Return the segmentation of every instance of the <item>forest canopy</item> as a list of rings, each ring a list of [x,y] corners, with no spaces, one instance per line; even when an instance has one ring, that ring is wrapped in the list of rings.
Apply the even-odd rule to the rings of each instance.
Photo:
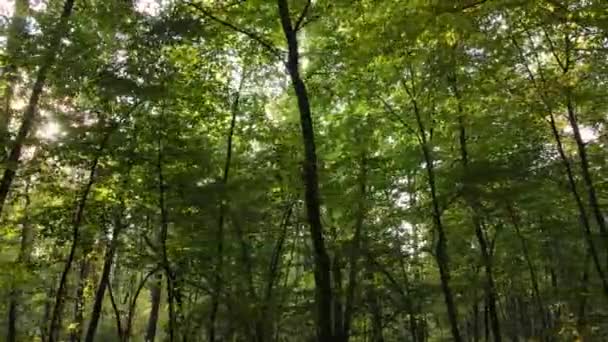
[[[261,342],[608,341],[608,0],[0,0],[0,313],[0,341],[80,342],[107,341]]]

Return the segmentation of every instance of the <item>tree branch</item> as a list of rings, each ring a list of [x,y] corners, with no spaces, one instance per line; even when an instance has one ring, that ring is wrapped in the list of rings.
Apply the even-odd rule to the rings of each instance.
[[[306,17],[312,2],[312,0],[307,0],[307,2],[299,17],[296,22],[294,26],[294,31],[296,31],[296,32],[303,27],[302,23],[305,18]]]
[[[222,25],[231,29],[236,32],[240,33],[255,41],[261,45],[266,49],[273,55],[277,57],[282,57],[283,53],[282,51],[274,46],[269,42],[255,33],[238,27],[233,24],[218,17],[214,15],[209,11],[202,6],[196,3],[188,2],[187,5],[192,7],[197,10],[201,13],[206,17]]]

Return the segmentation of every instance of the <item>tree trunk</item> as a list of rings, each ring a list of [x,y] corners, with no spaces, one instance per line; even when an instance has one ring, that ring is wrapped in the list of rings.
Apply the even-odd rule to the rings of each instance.
[[[305,154],[303,175],[305,186],[305,200],[307,211],[307,216],[314,253],[314,272],[317,310],[316,319],[317,334],[319,342],[329,342],[334,340],[332,330],[333,322],[331,314],[332,298],[330,263],[324,240],[323,226],[321,220],[319,190],[317,167],[317,159],[313,124],[309,98],[305,84],[300,74],[299,65],[299,52],[297,34],[299,19],[294,27],[291,18],[287,0],[277,0],[280,19],[288,47],[288,59],[286,64],[297,99]],[[300,18],[304,17],[307,13],[302,13]]]
[[[21,267],[29,268],[31,263],[31,254],[33,246],[34,236],[34,230],[30,222],[28,213],[30,209],[31,200],[30,199],[30,179],[27,178],[24,194],[25,200],[24,210],[25,216],[22,223],[22,230],[20,250],[17,260],[17,264]],[[18,312],[20,301],[21,292],[19,288],[19,284],[12,284],[13,287],[9,295],[8,316],[7,338],[7,342],[15,342],[17,339],[17,330]]]
[[[160,231],[161,263],[164,269],[166,277],[167,291],[167,298],[169,315],[168,320],[168,327],[169,342],[173,342],[175,338],[176,326],[176,319],[174,305],[174,275],[169,262],[167,250],[168,228],[169,221],[167,208],[165,203],[166,189],[166,185],[164,180],[163,167],[163,159],[164,155],[163,142],[163,137],[159,126],[158,137],[158,156],[157,165],[158,187],[159,195],[160,223],[161,229]],[[161,125],[164,113],[164,108],[161,114]]]
[[[21,50],[22,43],[27,33],[26,28],[26,21],[29,10],[29,0],[15,0],[14,7],[14,13],[8,29],[6,41],[6,53],[8,61],[8,65],[4,67],[2,80],[5,84],[4,93],[2,101],[3,111],[0,115],[0,161],[4,161],[10,141],[10,136],[9,127],[12,115],[11,103],[14,93],[15,84],[17,80],[18,64],[22,60],[23,54]]]
[[[568,91],[567,100],[567,106],[568,120],[573,131],[578,151],[578,155],[580,160],[580,165],[584,183],[589,197],[589,203],[595,219],[600,231],[601,236],[603,240],[605,250],[608,251],[608,231],[604,217],[600,207],[590,169],[585,143],[582,138],[577,117],[571,95]]]
[[[160,268],[156,268],[145,275],[140,281],[137,287],[129,305],[127,316],[127,321],[123,333],[124,342],[127,342],[130,338],[131,334],[133,317],[134,317],[138,298],[148,279],[161,269]],[[151,303],[151,311],[150,318],[152,318],[155,310],[156,312],[155,314],[156,318],[153,322],[149,321],[145,337],[145,342],[153,341],[154,339],[155,332],[153,332],[149,335],[151,328],[151,324],[156,330],[156,322],[158,315],[158,305],[160,302],[160,288],[159,286],[157,296],[152,290]],[[163,279],[158,279],[159,284]]]
[[[578,191],[573,170],[563,145],[561,136],[557,127],[552,106],[545,91],[539,85],[534,75],[528,65],[523,51],[515,39],[512,39],[513,43],[519,53],[520,57],[526,68],[529,79],[537,89],[540,97],[549,115],[549,122],[553,137],[562,163],[566,173],[569,189],[575,202],[579,212],[579,217],[581,221],[584,238],[586,242],[588,250],[602,284],[604,295],[608,298],[608,279],[605,274],[593,240],[593,234],[585,206]],[[583,171],[588,168],[586,153],[575,115],[569,91],[567,100],[568,114],[568,118],[575,135],[575,139],[581,155],[581,163],[587,165],[587,167],[581,165]],[[595,190],[589,174],[585,181],[587,187]],[[547,84],[543,75],[541,71],[540,75],[543,84]],[[598,224],[604,219],[596,217]],[[599,206],[596,206],[593,212],[598,213],[595,209],[599,210]],[[569,72],[566,66],[564,73]],[[594,197],[589,193],[590,200]],[[542,67],[538,69],[542,71]]]
[[[351,243],[349,257],[349,264],[348,285],[346,291],[346,297],[341,335],[341,340],[345,342],[349,341],[352,319],[355,303],[355,294],[358,285],[357,280],[359,273],[359,262],[360,248],[362,237],[363,226],[366,213],[366,202],[367,172],[367,160],[364,152],[361,157],[360,164],[360,170],[358,178],[359,198],[353,237]]]
[[[454,302],[450,281],[451,278],[449,266],[449,257],[447,251],[447,236],[442,221],[436,187],[434,161],[427,137],[427,132],[425,128],[417,102],[413,95],[410,91],[406,89],[409,95],[413,106],[419,133],[420,145],[424,159],[428,185],[432,203],[432,215],[435,228],[438,234],[438,238],[435,249],[435,256],[438,266],[440,274],[441,287],[446,305],[451,328],[452,339],[456,342],[462,342],[458,324],[458,315],[456,306]]]
[[[280,234],[274,247],[270,263],[267,280],[260,312],[258,327],[261,327],[262,331],[257,337],[259,342],[270,341],[275,329],[273,317],[268,317],[271,308],[270,307],[273,296],[274,288],[278,275],[288,228],[293,211],[294,203],[289,203],[286,211],[282,219],[281,224]]]
[[[501,337],[500,324],[497,311],[497,293],[495,285],[491,255],[486,238],[484,226],[480,214],[481,204],[476,196],[474,191],[470,191],[468,184],[465,183],[463,191],[465,199],[472,213],[472,219],[476,236],[479,244],[486,277],[486,282],[485,286],[488,299],[489,312],[492,320],[492,331],[494,336],[495,342],[501,342]],[[457,106],[459,114],[458,120],[459,126],[459,138],[461,157],[461,162],[466,176],[469,172],[469,164],[465,123],[464,112],[461,101],[461,97],[457,83],[456,76],[452,75],[451,80],[453,93],[457,101]]]
[[[45,84],[48,72],[54,64],[57,57],[61,38],[67,33],[67,28],[68,20],[72,12],[75,0],[66,0],[59,22],[50,40],[50,43],[37,74],[31,95],[23,116],[22,122],[7,160],[7,165],[0,183],[0,215],[2,214],[3,208],[18,168],[24,143],[34,123],[38,104],[40,98]]]
[[[114,222],[111,240],[107,242],[102,271],[98,286],[96,290],[94,302],[85,339],[85,342],[94,342],[96,331],[101,314],[105,292],[110,280],[110,275],[112,268],[116,251],[118,247],[119,238],[125,225],[123,221],[123,216],[125,207],[124,200],[124,193],[128,185],[129,177],[133,164],[134,159],[132,155],[122,183],[119,196],[119,203],[118,215],[116,215]]]
[[[106,289],[109,281],[109,277],[112,267],[116,246],[116,235],[114,235],[112,239],[108,244],[104,257],[104,262],[101,277],[96,292],[90,320],[85,339],[85,342],[94,342],[96,331],[100,318]],[[116,227],[114,234],[116,234],[119,229]]]
[[[70,342],[80,342],[82,336],[84,320],[84,314],[85,298],[84,293],[86,286],[89,271],[90,267],[89,256],[90,258],[90,250],[83,253],[82,259],[80,263],[80,268],[79,281],[77,286],[74,307],[74,321],[75,327],[70,333]]]
[[[68,276],[74,259],[80,236],[80,229],[82,222],[85,208],[88,197],[91,191],[96,178],[96,172],[103,151],[107,144],[115,126],[113,124],[105,134],[97,150],[89,172],[88,181],[83,190],[78,203],[72,226],[72,241],[69,254],[62,272],[56,295],[55,302],[51,316],[50,330],[49,335],[49,342],[55,342],[57,338],[57,333],[60,328],[58,319],[63,308],[64,294]]]
[[[519,221],[513,208],[509,206],[508,208],[509,214],[517,236],[520,241],[524,258],[526,262],[527,267],[530,274],[532,285],[533,295],[536,302],[539,315],[540,315],[542,324],[545,329],[548,327],[546,320],[546,315],[545,306],[541,297],[537,274],[528,247],[527,242],[521,232]]]
[[[159,314],[160,303],[161,299],[162,277],[162,273],[158,273],[156,277],[156,281],[153,282],[150,292],[151,292],[151,308],[144,340],[146,342],[154,342],[155,340],[157,325]]]
[[[210,314],[209,316],[208,339],[209,342],[215,342],[216,338],[216,329],[215,325],[220,301],[220,296],[223,285],[222,275],[224,254],[223,251],[225,235],[224,232],[224,225],[226,210],[226,189],[229,178],[231,164],[233,139],[236,125],[236,120],[239,108],[240,92],[243,85],[243,80],[242,78],[231,109],[231,120],[227,138],[226,157],[221,182],[222,187],[219,206],[218,221],[218,227],[216,232],[217,248],[216,253],[217,261],[216,265]]]
[[[112,308],[113,309],[115,318],[116,324],[117,335],[119,339],[119,341],[126,341],[126,338],[123,332],[124,331],[122,327],[122,316],[115,299],[115,297],[113,293],[113,288],[111,283],[108,278],[107,288]]]
[[[382,309],[380,301],[377,295],[376,290],[373,285],[369,285],[367,290],[368,294],[368,299],[370,303],[371,322],[372,330],[372,335],[371,342],[384,342],[383,332],[383,328]],[[416,342],[415,338],[413,341]]]

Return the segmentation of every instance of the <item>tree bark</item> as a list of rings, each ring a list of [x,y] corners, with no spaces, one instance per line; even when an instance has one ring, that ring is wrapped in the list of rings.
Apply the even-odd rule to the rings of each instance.
[[[404,84],[413,106],[420,139],[420,145],[425,163],[425,167],[427,175],[427,179],[432,205],[432,216],[434,225],[438,235],[438,239],[435,248],[435,256],[438,266],[440,274],[441,286],[447,308],[448,316],[450,323],[452,337],[455,342],[463,342],[458,325],[458,315],[456,306],[454,302],[450,281],[449,257],[447,251],[447,236],[443,225],[436,187],[434,161],[432,153],[429,144],[427,134],[416,99]]]
[[[2,101],[3,111],[0,118],[0,161],[4,161],[10,140],[9,127],[12,115],[11,103],[14,93],[15,84],[17,80],[18,64],[21,60],[23,54],[20,50],[27,33],[26,28],[26,21],[29,10],[29,0],[15,0],[14,7],[14,13],[10,24],[8,28],[8,33],[6,43],[6,52],[8,60],[8,64],[4,69],[2,77],[6,84]]]
[[[294,27],[291,18],[287,0],[277,0],[281,24],[288,47],[288,59],[286,64],[297,99],[305,154],[303,175],[305,186],[305,200],[307,211],[307,216],[314,253],[314,272],[317,310],[316,321],[317,333],[319,342],[329,342],[334,340],[332,331],[333,321],[331,314],[332,298],[332,293],[330,267],[330,262],[324,240],[323,226],[321,221],[320,202],[317,168],[317,159],[313,124],[309,98],[305,84],[300,74],[299,65],[299,52],[297,34],[301,20],[299,19]],[[305,11],[300,15],[301,19],[306,15]]]
[[[150,314],[148,320],[147,327],[144,339],[145,342],[154,342],[155,340],[157,325],[159,314],[160,303],[161,297],[162,273],[158,273],[156,276],[156,279],[152,285],[150,292],[151,294],[151,307]]]
[[[109,277],[112,267],[116,246],[116,234],[111,241],[108,243],[104,257],[104,262],[100,281],[95,293],[95,297],[88,328],[86,333],[85,342],[93,342],[95,338],[96,330],[100,319],[104,296],[105,296],[105,292],[109,282]],[[115,229],[114,235],[115,234],[120,229]]]
[[[475,194],[466,182],[463,191],[465,200],[471,211],[475,234],[479,244],[486,277],[486,282],[485,286],[491,320],[493,336],[496,342],[502,341],[500,323],[497,311],[497,293],[494,279],[492,258],[486,238],[485,231],[480,212],[481,204]],[[461,158],[461,162],[466,176],[469,172],[469,155],[467,145],[467,137],[465,123],[465,115],[461,101],[462,101],[457,82],[456,75],[452,75],[450,80],[452,84],[452,89],[457,102],[459,130],[459,139]]]
[[[165,272],[167,288],[167,298],[169,315],[168,320],[168,327],[169,342],[173,342],[175,338],[176,328],[176,318],[174,304],[174,289],[175,277],[168,258],[167,248],[168,230],[169,221],[167,208],[165,203],[166,199],[166,185],[164,179],[163,166],[164,160],[163,137],[159,126],[158,135],[158,143],[157,147],[158,151],[157,168],[160,217],[160,229],[161,264]],[[161,125],[163,120],[164,108],[161,113]]]
[[[55,31],[50,39],[50,43],[38,72],[28,104],[25,110],[22,122],[7,160],[7,165],[0,183],[0,215],[1,215],[20,161],[21,153],[27,137],[34,123],[38,104],[40,98],[45,84],[48,72],[54,64],[57,57],[61,39],[67,33],[67,24],[73,8],[75,0],[66,0],[59,22],[55,29]]]
[[[95,293],[95,297],[88,328],[85,337],[85,342],[93,342],[95,338],[96,330],[100,319],[104,296],[110,280],[110,275],[119,241],[119,238],[125,226],[123,218],[125,208],[124,199],[124,193],[128,185],[129,177],[133,164],[134,157],[131,156],[122,184],[119,195],[119,205],[118,212],[115,218],[112,233],[112,239],[106,243],[106,251],[104,254],[104,261],[100,280]]]
[[[519,220],[513,208],[509,205],[508,211],[517,236],[520,241],[521,246],[523,254],[530,276],[532,285],[533,295],[537,305],[538,312],[541,318],[541,321],[545,330],[548,326],[546,320],[546,314],[545,307],[543,300],[541,296],[540,291],[536,269],[531,258],[527,242],[521,232]]]
[[[20,249],[16,262],[18,266],[28,269],[31,264],[31,256],[34,238],[34,230],[30,222],[28,213],[29,213],[31,201],[30,196],[30,179],[27,178],[24,193],[25,200],[24,209],[25,215],[22,222],[22,229]],[[19,288],[19,284],[12,284],[12,288],[9,295],[8,314],[7,342],[15,342],[17,339],[17,330],[18,312],[20,301],[21,292]]]
[[[240,93],[245,80],[243,75],[237,92],[231,107],[231,118],[230,125],[227,137],[226,156],[221,182],[222,187],[219,206],[218,221],[218,227],[216,232],[217,248],[216,253],[217,260],[214,281],[211,308],[209,317],[208,338],[208,342],[215,342],[216,336],[215,324],[217,317],[217,313],[220,302],[220,295],[223,285],[222,277],[224,252],[223,251],[225,235],[224,232],[224,224],[227,207],[226,198],[226,188],[228,183],[230,172],[232,157],[232,149],[233,141],[236,125],[236,120],[239,109]]]
[[[159,267],[147,273],[142,279],[137,287],[129,305],[126,324],[123,332],[124,342],[127,342],[131,336],[132,324],[133,319],[135,312],[137,301],[141,292],[149,278],[159,271]],[[155,303],[159,303],[159,298],[156,302],[154,299],[157,298],[152,294],[152,304],[151,317],[154,310],[158,311],[158,305],[154,305]],[[145,335],[145,342],[153,341],[155,338],[148,339],[149,336],[148,333],[150,329],[150,324],[148,324],[148,328]],[[157,297],[160,298],[160,289]],[[154,330],[156,326],[156,322],[154,322]],[[159,282],[161,281],[159,278]],[[155,315],[158,316],[158,314]]]
[[[115,127],[114,124],[105,134],[97,150],[89,172],[88,180],[79,199],[73,221],[72,228],[72,241],[69,254],[62,272],[56,295],[55,302],[51,316],[51,321],[49,329],[49,342],[55,342],[60,328],[59,323],[59,317],[63,308],[64,294],[68,276],[74,259],[80,236],[80,229],[84,215],[85,208],[87,200],[96,179],[96,173],[99,162],[103,152]]]
[[[82,336],[84,320],[84,314],[85,298],[84,293],[88,277],[90,266],[89,258],[91,251],[89,250],[85,252],[84,251],[80,265],[79,281],[77,286],[74,307],[74,319],[75,327],[70,333],[70,342],[80,342]]]
[[[126,338],[123,331],[122,324],[122,316],[119,309],[114,296],[113,291],[112,285],[108,278],[107,283],[108,281],[107,285],[108,293],[113,311],[114,311],[114,313],[116,324],[117,335],[119,339],[119,341],[126,341]]]
[[[530,81],[536,89],[542,102],[546,108],[549,116],[549,123],[554,140],[563,166],[566,173],[569,189],[579,212],[579,218],[581,222],[584,239],[596,270],[601,281],[604,294],[608,298],[608,280],[605,274],[596,249],[590,224],[586,209],[577,187],[574,172],[564,148],[561,136],[558,129],[553,112],[553,108],[546,92],[539,85],[536,78],[529,67],[523,52],[516,40],[512,39],[513,44],[517,49],[524,65]],[[539,67],[540,77],[543,84],[547,84],[542,72],[542,68]],[[570,116],[575,113],[568,108],[568,112],[569,120],[571,120]],[[578,140],[582,142],[582,138],[580,136],[580,132],[574,136],[578,136]],[[586,150],[583,148],[584,156],[586,161]],[[577,131],[579,126],[574,124],[572,128],[577,127]],[[568,107],[572,106],[571,101],[567,100],[570,105]],[[577,119],[573,116],[575,124]],[[563,73],[568,71],[567,67]],[[577,144],[578,148],[582,145]]]
[[[578,123],[577,116],[570,92],[568,90],[567,99],[567,106],[568,120],[573,131],[579,158],[581,171],[589,199],[589,203],[603,240],[605,250],[608,251],[608,230],[606,224],[605,219],[601,210],[595,187],[590,170],[590,166],[587,154],[585,142],[583,141]]]
[[[275,284],[277,280],[285,242],[287,233],[287,229],[289,225],[293,211],[294,203],[289,203],[286,211],[281,220],[280,234],[277,240],[271,257],[266,284],[262,301],[259,320],[257,324],[262,329],[261,333],[258,333],[258,342],[264,342],[268,340],[273,336],[275,326],[272,317],[268,317],[271,307],[271,302],[273,297]]]
[[[349,263],[348,286],[346,292],[346,298],[344,312],[342,336],[341,337],[343,342],[348,342],[350,335],[351,326],[355,303],[355,294],[358,284],[357,279],[359,275],[359,259],[362,235],[363,226],[366,213],[367,179],[367,162],[365,153],[363,153],[360,162],[360,170],[358,178],[359,198],[354,230],[354,234],[351,243],[349,257]]]

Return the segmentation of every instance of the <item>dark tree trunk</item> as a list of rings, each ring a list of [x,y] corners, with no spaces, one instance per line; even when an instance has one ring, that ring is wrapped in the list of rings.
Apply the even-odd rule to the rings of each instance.
[[[478,342],[480,340],[479,331],[479,315],[478,304],[479,303],[475,302],[472,307],[473,311],[473,340],[474,342]]]
[[[112,232],[112,239],[107,242],[104,257],[104,261],[100,279],[95,294],[94,302],[88,327],[85,338],[85,342],[93,342],[95,338],[96,332],[100,317],[106,290],[110,281],[110,274],[112,270],[114,260],[118,246],[120,236],[125,226],[123,218],[125,208],[124,197],[124,192],[126,191],[129,181],[129,177],[134,161],[134,157],[132,154],[125,175],[126,175],[122,181],[122,186],[119,193],[119,202],[118,215],[115,216]]]
[[[514,46],[517,48],[521,59],[525,66],[530,80],[537,89],[540,97],[549,115],[549,123],[556,146],[567,177],[569,189],[578,209],[584,237],[590,255],[602,284],[604,295],[608,298],[608,279],[605,274],[594,242],[593,235],[586,209],[577,187],[574,172],[564,148],[559,130],[556,123],[551,102],[548,98],[548,94],[542,89],[528,65],[523,51],[515,39],[513,39]],[[579,151],[583,152],[584,157],[581,156],[581,164],[587,164],[586,150],[579,131],[572,103],[568,93],[568,117],[574,132],[574,127],[576,127],[575,137]],[[588,188],[590,183],[592,189],[594,187],[589,174],[585,182]],[[543,84],[547,83],[541,71],[540,76]],[[604,218],[597,218],[599,223]],[[582,165],[582,169],[589,169]],[[593,195],[589,193],[590,200]],[[568,71],[567,67],[564,72]]]
[[[286,211],[282,219],[280,233],[272,253],[266,286],[260,312],[261,312],[259,319],[258,317],[257,330],[262,329],[258,333],[258,342],[262,342],[269,341],[274,334],[274,322],[268,316],[273,295],[275,284],[277,280],[285,242],[287,233],[287,229],[289,225],[293,211],[294,203],[289,203]]]
[[[49,48],[46,52],[39,69],[36,78],[30,97],[23,116],[22,122],[7,160],[7,167],[0,182],[0,215],[2,214],[3,208],[14,178],[16,174],[20,160],[23,147],[26,139],[34,123],[38,104],[40,98],[45,84],[48,72],[54,64],[58,54],[60,40],[67,33],[67,28],[68,20],[72,12],[75,0],[66,0],[59,22],[50,40]]]
[[[167,288],[168,316],[168,332],[169,342],[175,341],[176,325],[176,317],[174,304],[175,292],[174,294],[175,275],[171,267],[168,257],[167,249],[168,229],[169,222],[168,213],[165,202],[166,200],[166,185],[164,179],[163,167],[164,159],[163,136],[159,126],[158,135],[158,156],[157,165],[158,187],[160,218],[160,242],[161,264],[165,272]],[[161,114],[161,126],[164,113],[164,107]]]
[[[351,243],[349,258],[349,264],[348,285],[346,291],[346,295],[341,336],[342,342],[348,342],[350,335],[351,326],[355,303],[355,294],[358,284],[357,279],[359,275],[359,260],[363,226],[366,213],[366,206],[367,168],[367,162],[365,153],[363,153],[359,165],[360,169],[358,177],[359,199],[355,222],[354,233]]]
[[[382,311],[382,307],[379,299],[377,295],[376,290],[373,285],[369,285],[367,290],[371,316],[372,335],[371,342],[384,342],[383,327]],[[416,342],[415,338],[413,341]]]
[[[236,126],[236,120],[238,112],[240,96],[240,89],[238,90],[232,105],[232,115],[227,138],[226,157],[221,182],[222,187],[219,206],[218,221],[218,225],[216,233],[216,240],[217,246],[216,255],[217,259],[215,269],[215,273],[211,303],[211,308],[209,317],[208,336],[208,342],[215,342],[216,338],[216,322],[223,282],[222,277],[224,253],[223,249],[225,236],[224,229],[225,217],[227,208],[226,205],[226,188],[228,183],[232,157],[232,152],[233,138]],[[242,87],[243,83],[242,79],[239,88]]]
[[[162,274],[158,273],[155,280],[152,285],[150,290],[151,296],[151,308],[146,330],[144,341],[146,342],[154,342],[156,334],[159,311],[161,298],[162,278]]]
[[[114,313],[116,324],[117,335],[119,339],[119,341],[126,341],[126,337],[125,337],[123,328],[122,327],[122,316],[117,304],[114,296],[113,291],[112,285],[108,278],[107,290],[108,288],[108,293],[113,311],[114,311]]]
[[[96,178],[96,173],[100,158],[106,146],[115,126],[112,126],[105,134],[96,152],[94,159],[90,168],[88,181],[84,188],[79,200],[73,221],[72,230],[72,240],[69,254],[62,272],[56,295],[55,302],[51,316],[50,330],[49,337],[49,342],[55,342],[57,338],[57,334],[60,329],[59,322],[59,317],[63,308],[64,294],[68,276],[74,259],[80,236],[80,229],[84,214],[86,203]]]
[[[5,160],[10,140],[10,136],[9,127],[12,116],[11,104],[13,97],[15,84],[18,78],[18,74],[19,64],[22,59],[22,53],[21,49],[26,32],[26,21],[29,10],[29,0],[16,0],[14,4],[14,13],[7,31],[6,46],[6,56],[8,60],[8,64],[4,68],[1,81],[5,84],[4,92],[2,102],[2,113],[0,113],[0,162]],[[10,339],[7,342],[13,342],[16,337],[9,334]]]
[[[131,337],[132,323],[135,312],[137,301],[141,292],[149,278],[159,271],[159,267],[147,273],[142,279],[137,287],[129,305],[127,316],[126,324],[123,332],[124,342],[128,341]],[[157,296],[152,292],[151,309],[151,317],[154,310],[156,310],[156,317],[158,317],[158,306],[154,304],[158,304],[160,300],[160,288]],[[145,338],[146,336],[145,342],[153,341],[154,337],[148,340],[150,329],[150,322],[149,320]],[[153,323],[155,330],[156,322]],[[159,283],[160,283],[161,279],[158,279]],[[156,297],[158,299],[155,301]],[[155,334],[154,332],[152,336]]]
[[[334,254],[334,259],[333,257],[331,268],[333,280],[333,323],[334,325],[333,330],[336,342],[341,342],[344,337],[342,336],[343,330],[343,316],[344,312],[342,299],[343,295],[343,275],[342,277],[343,263],[341,253],[337,250]]]
[[[109,282],[109,278],[112,267],[116,246],[116,236],[114,234],[112,241],[109,242],[104,256],[104,262],[101,275],[101,278],[95,294],[95,297],[88,328],[86,333],[85,342],[94,342],[96,331],[100,316],[106,289]],[[115,228],[115,234],[119,230]]]
[[[313,124],[309,98],[305,84],[300,74],[299,65],[299,52],[297,34],[299,27],[300,19],[293,25],[287,0],[277,0],[280,19],[284,34],[287,42],[288,50],[287,70],[291,78],[293,88],[297,98],[305,155],[303,175],[305,186],[305,200],[307,211],[307,216],[314,253],[314,272],[317,308],[316,321],[318,338],[319,342],[330,342],[334,340],[332,330],[333,322],[331,312],[331,308],[333,300],[331,283],[330,260],[325,246],[323,228],[321,220],[316,148]],[[303,12],[299,18],[302,18],[307,14]]]
[[[30,197],[30,180],[29,177],[26,181],[25,192],[24,194],[25,200],[24,208],[25,216],[22,223],[22,229],[20,251],[17,260],[17,264],[27,269],[30,267],[31,255],[34,238],[34,230],[30,222],[28,213],[29,211],[31,202]],[[13,287],[9,295],[8,314],[7,342],[15,342],[17,339],[17,328],[18,312],[20,301],[21,292],[18,284],[12,284]]]
[[[545,305],[541,296],[537,273],[533,263],[532,258],[530,254],[527,242],[524,236],[522,235],[520,227],[519,220],[513,208],[509,206],[508,211],[517,236],[520,241],[525,262],[529,272],[532,284],[533,295],[536,302],[539,315],[541,319],[542,324],[545,329],[547,328]]]
[[[492,267],[493,269],[493,265],[490,250],[487,241],[483,224],[480,213],[481,205],[478,198],[475,197],[475,193],[466,183],[463,191],[465,199],[471,211],[474,228],[478,243],[480,247],[482,260],[484,266],[486,279],[485,287],[492,324],[492,330],[495,342],[500,342],[502,338],[499,319],[497,311],[497,294]],[[459,89],[457,84],[456,75],[451,76],[452,89],[457,102],[457,106],[459,114],[458,120],[459,126],[459,138],[461,157],[461,161],[465,175],[469,173],[469,155],[467,145],[467,137],[465,124],[464,111],[461,101],[462,101]]]
[[[449,266],[449,258],[447,250],[447,236],[443,225],[436,187],[434,161],[430,146],[428,141],[427,132],[425,128],[417,102],[412,93],[406,89],[409,95],[413,106],[419,133],[420,145],[425,163],[428,185],[432,203],[432,213],[433,221],[438,237],[435,248],[435,257],[439,268],[441,285],[450,323],[452,337],[455,342],[462,342],[458,322],[458,315],[450,283],[451,276]]]
[[[580,161],[580,166],[583,179],[589,198],[589,203],[595,219],[600,231],[601,236],[603,240],[605,250],[608,251],[608,231],[603,213],[602,213],[594,184],[590,170],[590,166],[587,154],[586,147],[581,135],[577,117],[571,96],[568,92],[567,103],[567,110],[569,122],[574,134]]]
[[[85,298],[84,293],[87,281],[89,271],[90,267],[89,257],[90,251],[86,251],[88,252],[83,253],[82,259],[80,263],[80,270],[79,279],[77,287],[76,292],[74,307],[74,322],[76,326],[70,333],[70,342],[80,342],[82,336],[84,320],[84,314]]]

